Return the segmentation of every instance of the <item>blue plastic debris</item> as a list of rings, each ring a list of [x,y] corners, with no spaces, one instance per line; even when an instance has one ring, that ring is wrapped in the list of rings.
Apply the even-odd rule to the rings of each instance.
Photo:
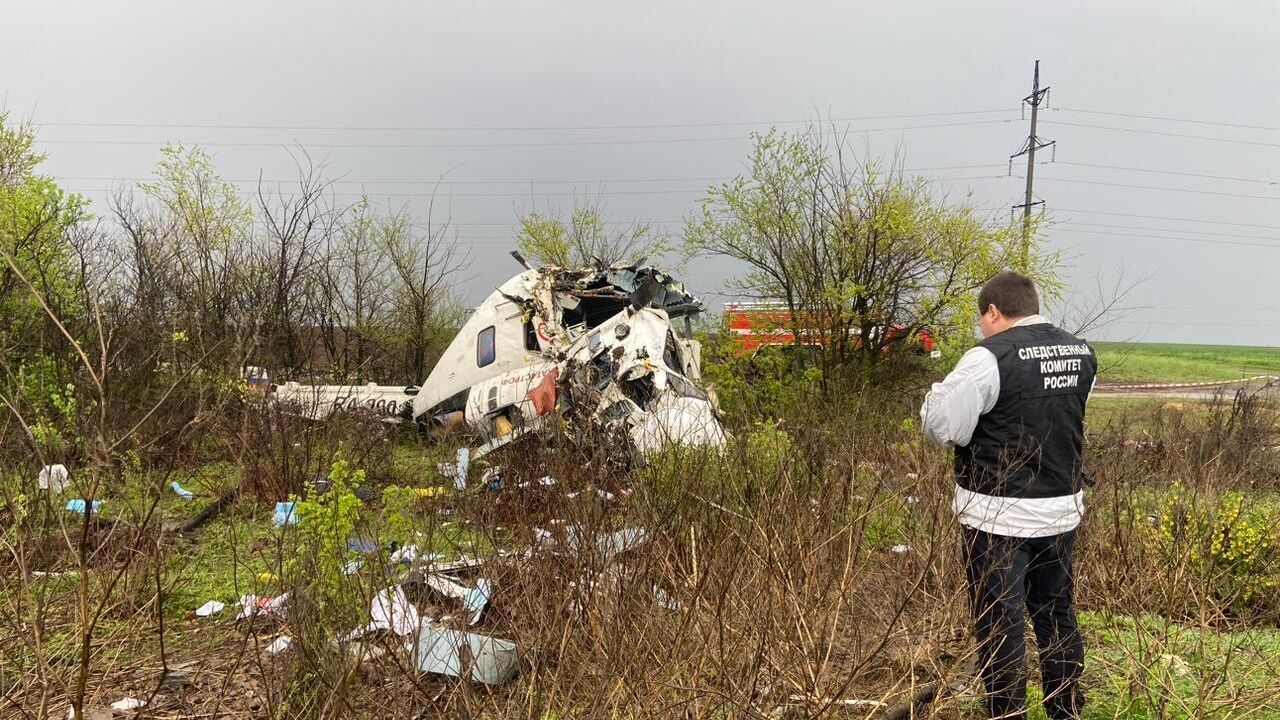
[[[364,538],[351,538],[346,541],[346,546],[348,550],[360,553],[366,553],[371,552],[378,547],[377,543],[372,540]]]
[[[472,613],[471,625],[475,625],[492,597],[492,583],[487,579],[481,578],[476,581],[476,585],[463,599],[463,606]]]
[[[296,513],[296,502],[278,502],[275,507],[275,512],[273,521],[276,526],[293,525],[298,524],[299,519]]]
[[[191,491],[184,489],[176,480],[171,483],[172,490],[181,497],[187,500],[194,499],[194,495]]]
[[[75,499],[69,500],[66,506],[66,510],[83,514],[86,512],[86,500],[77,498]],[[97,512],[101,505],[101,500],[92,500],[92,511]]]

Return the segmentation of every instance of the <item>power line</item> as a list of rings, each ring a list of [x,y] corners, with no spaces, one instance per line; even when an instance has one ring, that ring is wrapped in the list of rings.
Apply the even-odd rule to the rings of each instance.
[[[422,192],[385,192],[323,191],[323,195],[347,197],[406,198],[438,198],[443,199],[463,197],[527,197],[562,196],[567,197],[596,194],[588,190],[576,191],[550,191],[530,190],[518,192],[452,192],[444,193]],[[706,192],[706,188],[696,188],[682,189],[668,188],[670,189],[604,191],[597,194],[606,195],[655,195],[698,194]],[[1010,178],[1005,175],[992,175],[990,176],[965,176],[953,178],[936,178],[942,181],[982,180],[1006,180]],[[113,188],[86,188],[68,187],[64,189],[74,192],[110,192]],[[255,196],[257,192],[241,190],[235,193],[244,196]],[[267,194],[274,194],[267,188]]]
[[[1159,240],[1188,242],[1217,245],[1231,245],[1268,248],[1280,250],[1280,244],[1259,243],[1229,240],[1213,240],[1196,238],[1174,237],[1127,233],[1119,233],[1094,230],[1084,230],[1062,229],[1056,232],[1096,235],[1101,235],[1112,238],[1119,237],[1141,238]]]
[[[514,197],[573,196],[597,194],[604,195],[644,195],[697,194],[706,192],[706,188],[668,188],[666,189],[634,190],[613,190],[594,193],[590,190],[556,191],[545,191],[533,189],[527,191],[509,192],[403,192],[340,191],[322,190],[321,195],[349,197],[402,198],[438,198],[443,199],[463,197]],[[988,180],[1010,180],[1008,175],[976,175],[947,178],[933,178],[939,181]],[[80,193],[95,192],[111,192],[114,188],[89,188],[68,186],[62,189]],[[251,197],[257,195],[256,191],[240,190],[234,194]],[[276,194],[268,186],[265,194]]]
[[[1280,147],[1280,143],[1272,143],[1231,138],[1227,138],[1150,130],[1080,123],[1054,120],[1046,120],[1045,123],[1057,126],[1063,126],[1095,129],[1169,137],[1256,146],[1267,147]]]
[[[370,126],[348,125],[290,125],[223,123],[106,122],[40,122],[39,126],[60,127],[117,127],[140,128],[207,129],[322,131],[387,131],[406,132],[429,131],[577,131],[610,130],[665,129],[823,123],[987,114],[1011,112],[1007,107],[998,109],[878,115],[824,119],[738,121],[642,124],[543,126]]]
[[[453,193],[407,192],[383,193],[379,192],[323,191],[323,195],[351,197],[362,197],[366,196],[383,198],[434,197],[442,199],[462,197],[515,197],[538,196],[572,196],[592,194],[586,191],[535,191],[513,192],[473,192]],[[604,195],[656,195],[679,194],[696,194],[705,192],[705,188],[685,189],[623,190],[605,192]],[[69,187],[65,189],[75,192],[109,192],[112,188],[81,188]],[[244,196],[253,196],[258,194],[252,191],[237,191],[236,194]]]
[[[1117,319],[1110,322],[1129,324],[1179,325],[1202,327],[1211,326],[1236,326],[1240,327],[1273,326],[1280,326],[1280,322],[1238,322],[1216,321],[1193,322],[1179,321],[1135,320]]]
[[[1057,212],[1067,212],[1147,219],[1221,225],[1280,230],[1280,225],[1274,225],[1243,223],[1238,222],[1167,216],[1157,216],[1129,213],[1081,209],[1057,208]]]
[[[712,177],[639,178],[580,178],[540,179],[536,178],[510,179],[441,180],[435,179],[345,179],[325,180],[322,184],[346,184],[465,185],[541,184],[620,184],[662,182],[724,182],[734,179],[726,176]],[[58,180],[152,182],[160,179],[153,176],[83,176],[59,175]],[[903,172],[943,171],[964,169],[1003,168],[1003,164],[987,163],[982,164],[941,166],[914,168],[902,168]],[[264,179],[252,178],[227,180],[227,182],[243,184],[299,184],[300,179]]]
[[[722,182],[731,178],[723,177],[684,177],[682,178],[637,178],[609,179],[605,178],[547,179],[527,178],[523,179],[455,180],[420,179],[367,179],[349,180],[345,179],[325,180],[318,183],[324,185],[362,185],[369,184],[380,185],[387,184],[410,185],[487,185],[520,184],[623,184],[661,182]],[[57,180],[154,182],[160,179],[153,176],[77,176],[64,175],[57,176]],[[304,181],[297,178],[263,179],[254,178],[250,179],[230,179],[225,182],[240,184],[298,184]]]
[[[720,142],[749,140],[750,136],[711,137],[566,141],[487,143],[294,143],[304,148],[349,149],[434,149],[457,148],[471,149],[492,148],[640,145],[679,143]],[[1009,123],[1016,118],[917,125],[850,129],[855,133],[886,132],[971,126]],[[40,143],[57,144],[127,145],[160,146],[174,143],[170,141],[73,139],[39,139]],[[242,142],[212,141],[190,143],[194,146],[229,147],[285,147],[289,144],[278,142]]]
[[[1152,169],[1091,163],[1055,160],[1050,163],[1041,163],[1041,165],[1054,164],[1136,172],[1190,177],[1262,184],[1273,186],[1280,185],[1278,181],[1272,180],[1231,176],[1224,176],[1191,172]]]
[[[1280,131],[1280,127],[1253,125],[1216,121],[1212,121],[1135,113],[1114,112],[1074,108],[1054,107],[1053,111],[1071,112],[1085,114],[1142,119],[1226,127],[1242,129],[1272,131]]]
[[[1199,230],[1186,230],[1170,228],[1160,228],[1145,226],[1117,225],[1098,223],[1071,221],[1053,221],[1048,224],[1052,226],[1061,225],[1108,228],[1115,229],[1166,232],[1185,234],[1192,234],[1200,236],[1242,238],[1246,239],[1269,240],[1280,242],[1280,237],[1272,236],[1261,236],[1231,233],[1225,233],[1207,232]]]
[[[1253,195],[1236,193],[1155,186],[1151,186],[1100,181],[1060,178],[1044,178],[1043,181],[1066,183],[1095,185],[1101,186],[1127,188],[1217,196],[1249,199],[1280,200],[1280,196]]]
[[[449,180],[443,179],[386,179],[376,178],[323,180],[323,184],[343,185],[504,185],[549,184],[618,184],[682,182],[702,182],[709,183],[726,182],[734,178],[724,175],[696,177],[611,178],[546,178],[476,179]],[[1038,161],[1039,166],[1060,165],[1243,182],[1280,187],[1280,180],[1217,175],[1185,171],[1163,170],[1062,160]],[[149,176],[57,175],[57,180],[109,182],[154,182],[160,178]],[[1007,167],[998,163],[977,163],[957,165],[895,168],[894,172],[935,172],[968,169],[991,169]],[[303,181],[297,178],[245,178],[226,181],[242,184],[297,184]]]

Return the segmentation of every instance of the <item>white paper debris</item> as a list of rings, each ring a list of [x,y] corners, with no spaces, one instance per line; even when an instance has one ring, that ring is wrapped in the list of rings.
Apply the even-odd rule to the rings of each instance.
[[[904,544],[900,544],[895,546],[890,550],[895,554],[904,555],[910,553],[912,549],[909,545]]]
[[[272,654],[276,654],[287,651],[293,648],[295,644],[292,638],[288,636],[279,636],[269,645],[265,648],[265,652]]]
[[[370,631],[387,629],[402,637],[421,631],[423,621],[416,607],[407,598],[402,587],[394,586],[377,593],[371,605],[370,611],[372,622],[365,628]]]
[[[195,611],[196,616],[201,617],[207,617],[219,613],[225,609],[225,604],[215,600],[210,600]]]
[[[49,466],[45,466],[40,472],[38,476],[38,485],[40,489],[49,491],[50,493],[59,494],[63,492],[68,484],[69,474],[67,468],[61,464],[56,464]]]
[[[110,707],[113,711],[124,712],[140,709],[146,706],[145,701],[130,697],[127,697],[111,704]]]
[[[402,546],[396,550],[390,555],[389,559],[391,563],[405,562],[411,564],[418,560],[419,551],[416,545],[409,544]]]
[[[441,595],[461,600],[464,606],[471,614],[469,625],[477,624],[492,595],[492,582],[483,578],[478,579],[475,588],[462,585],[440,575],[428,575],[425,580],[426,584]]]
[[[549,475],[538,479],[536,484],[546,487],[554,486],[557,481]],[[534,483],[527,481],[525,481],[517,484],[517,487],[522,489],[531,487]]]

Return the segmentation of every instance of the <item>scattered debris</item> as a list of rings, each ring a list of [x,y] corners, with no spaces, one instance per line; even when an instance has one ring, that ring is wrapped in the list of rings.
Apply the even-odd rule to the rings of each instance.
[[[194,499],[194,493],[184,488],[175,480],[171,484],[171,489],[178,495],[184,499],[189,500]]]
[[[448,490],[443,486],[433,486],[431,487],[425,487],[413,488],[413,492],[417,497],[425,499],[443,496]]]
[[[453,479],[455,489],[460,490],[465,489],[471,456],[471,450],[467,447],[457,449],[454,463],[441,463],[438,467],[439,473],[444,477]]]
[[[84,515],[87,507],[85,500],[77,498],[68,501],[66,508],[67,511],[75,512]],[[91,512],[96,513],[100,508],[102,501],[96,499],[92,501]]]
[[[546,487],[554,486],[557,483],[555,479],[548,475],[549,476],[544,476],[536,481],[536,484]],[[523,489],[530,488],[534,483],[527,481],[525,481],[518,484],[517,487]]]
[[[300,518],[296,515],[296,502],[276,502],[273,521],[276,526],[294,525],[298,524]]]
[[[473,626],[477,624],[492,595],[492,584],[489,580],[482,578],[478,579],[475,587],[467,587],[451,580],[439,574],[432,574],[425,577],[424,581],[427,586],[444,596],[451,597],[461,600],[465,609],[472,614],[468,624]]]
[[[404,637],[420,631],[424,623],[416,607],[408,600],[402,587],[397,585],[382,590],[374,598],[370,607],[371,621],[363,630],[369,632],[383,629],[389,630],[399,636]]]
[[[661,608],[672,611],[680,611],[683,607],[681,603],[672,597],[658,585],[654,583],[653,590],[654,597],[657,603]]]
[[[210,600],[194,611],[197,617],[207,617],[222,612],[225,608],[225,604],[215,600]]]
[[[647,532],[642,528],[630,528],[621,530],[598,539],[596,545],[598,551],[607,563],[618,555],[633,549],[644,543],[647,538]]]
[[[411,565],[417,561],[419,556],[419,551],[417,546],[412,544],[407,544],[394,550],[389,557],[389,561],[393,564],[404,563]],[[434,560],[437,556],[433,554],[429,557]]]
[[[143,708],[147,705],[146,701],[137,699],[132,697],[126,697],[110,705],[111,709],[116,712],[127,712]]]
[[[859,707],[880,708],[889,707],[886,702],[876,700],[854,699],[844,699],[825,697],[813,697],[793,694],[789,696],[789,700],[794,703],[801,703],[813,705],[821,705],[851,707]]]
[[[891,550],[892,553],[899,555],[904,555],[909,554],[912,550],[911,546],[904,544],[900,544],[894,546]]]
[[[255,596],[251,594],[240,597],[239,603],[241,610],[235,619],[238,621],[247,618],[254,617],[261,613],[279,617],[283,616],[289,593],[285,592],[275,598]]]
[[[265,648],[265,652],[272,654],[278,654],[293,649],[296,645],[293,639],[289,636],[279,636],[269,645]]]
[[[193,661],[189,661],[175,665],[166,672],[161,682],[162,686],[168,688],[178,688],[193,685],[188,671],[196,667],[197,663]]]
[[[464,672],[474,681],[494,685],[510,681],[518,672],[518,647],[511,642],[473,633],[431,626],[427,626],[407,642],[406,648],[414,656],[419,669],[425,672],[462,677]]]
[[[69,477],[69,473],[66,467],[61,464],[56,464],[43,467],[38,476],[38,485],[40,489],[49,491],[52,494],[61,494],[65,489],[68,484]]]

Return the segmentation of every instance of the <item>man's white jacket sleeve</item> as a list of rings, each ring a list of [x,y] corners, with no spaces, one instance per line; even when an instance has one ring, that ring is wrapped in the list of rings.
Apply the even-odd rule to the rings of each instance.
[[[994,407],[1000,392],[999,370],[995,356],[986,348],[974,347],[967,352],[942,382],[934,383],[923,404],[920,413],[925,436],[936,445],[946,448],[968,445],[980,415],[987,413]]]

